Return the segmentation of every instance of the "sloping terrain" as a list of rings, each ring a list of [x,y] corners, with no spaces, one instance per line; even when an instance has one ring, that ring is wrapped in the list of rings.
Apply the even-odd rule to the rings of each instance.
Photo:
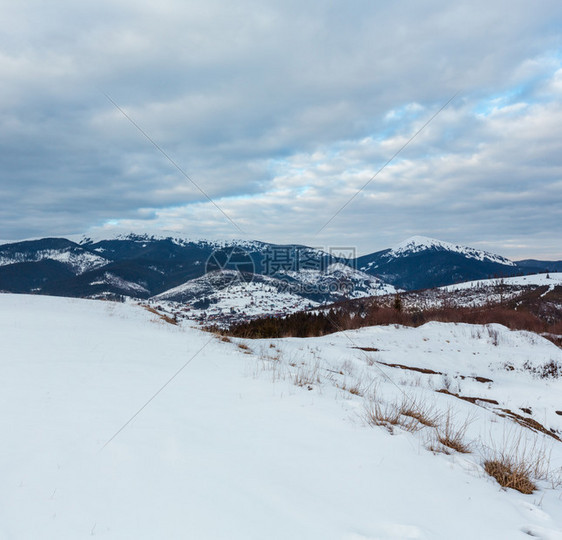
[[[323,338],[249,341],[221,338],[188,326],[170,324],[138,306],[108,302],[0,294],[0,325],[4,350],[0,358],[0,427],[5,435],[1,457],[0,538],[73,539],[114,538],[326,540],[524,538],[561,539],[562,509],[555,470],[562,465],[561,442],[517,418],[533,418],[554,436],[562,431],[561,379],[541,370],[545,365],[562,363],[562,351],[536,335],[494,327],[432,323],[419,328],[381,327],[330,335]],[[532,479],[535,488],[530,496],[501,486],[484,471],[484,463],[502,450],[526,455],[528,461],[548,454],[547,473]],[[461,437],[470,452],[460,453],[439,442],[448,420],[455,430],[467,425]],[[404,404],[424,404],[427,417],[435,418],[435,427],[408,421]],[[375,425],[377,407],[390,411],[399,403],[400,421]]]
[[[151,302],[169,302],[188,305],[189,312],[184,306],[172,305],[170,309],[180,310],[183,314],[188,313],[190,318],[218,319],[226,323],[258,316],[271,315],[283,315],[329,302],[333,302],[346,298],[358,298],[397,293],[395,288],[373,277],[339,263],[329,265],[325,271],[309,270],[280,272],[272,276],[227,270],[213,271],[152,297]]]
[[[286,305],[286,294],[299,296],[301,306],[308,306],[310,302],[329,303],[342,299],[391,294],[398,289],[415,290],[498,276],[508,276],[539,271],[528,260],[521,266],[498,255],[425,237],[414,237],[391,249],[353,259],[351,252],[345,255],[299,245],[278,245],[255,241],[232,240],[222,242],[130,234],[107,238],[50,238],[0,245],[0,291],[73,297],[119,299],[125,297],[143,299],[154,297],[176,301],[205,304],[213,301],[210,292],[201,287],[202,277],[211,272],[230,271],[253,275],[256,283],[268,283],[278,290],[280,304]],[[222,287],[214,296],[223,296],[225,291]],[[201,295],[196,297],[194,291],[200,291]],[[272,313],[270,308],[261,314]]]
[[[515,263],[501,256],[474,249],[420,236],[415,236],[390,249],[357,258],[357,267],[363,271],[379,277],[383,280],[401,289],[412,290],[437,287],[454,283],[500,276],[516,275],[524,272]],[[535,268],[526,268],[526,273],[535,272]]]
[[[533,269],[540,268],[542,272],[562,272],[562,261],[547,261],[531,259],[517,261],[517,265],[522,268],[531,268]]]
[[[31,263],[49,260],[61,263],[67,267],[73,274],[78,275],[98,267],[103,266],[109,262],[107,259],[82,247],[68,240],[61,238],[48,238],[40,240],[20,242],[11,244],[0,245],[0,267],[3,266],[21,263]]]
[[[0,290],[8,292],[29,292],[70,297],[109,298],[120,296],[147,298],[167,291],[202,276],[209,271],[224,270],[242,271],[262,276],[274,276],[281,272],[294,270],[296,274],[311,268],[324,271],[335,258],[320,250],[297,245],[281,246],[253,241],[209,242],[204,240],[194,241],[178,238],[129,234],[107,239],[82,238],[75,241],[64,239],[46,239],[0,245]],[[375,278],[365,275],[365,281],[378,282]]]

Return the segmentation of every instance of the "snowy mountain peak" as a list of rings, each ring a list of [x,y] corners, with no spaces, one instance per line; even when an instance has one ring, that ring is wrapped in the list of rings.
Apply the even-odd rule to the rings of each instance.
[[[516,267],[515,263],[504,257],[484,251],[427,237],[418,235],[411,237],[392,248],[385,256],[388,258],[395,258],[407,256],[429,250],[447,251],[456,253],[481,261],[487,261]]]
[[[401,242],[392,248],[392,251],[399,252],[405,250],[420,249],[424,249],[438,246],[440,247],[444,246],[448,246],[452,247],[454,245],[439,240],[424,236],[419,235],[415,235]]]

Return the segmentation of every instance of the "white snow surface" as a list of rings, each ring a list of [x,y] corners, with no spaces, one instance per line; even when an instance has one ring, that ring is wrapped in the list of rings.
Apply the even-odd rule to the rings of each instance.
[[[278,290],[279,281],[268,276],[260,276],[259,280],[240,282],[236,271],[228,270],[223,270],[219,273],[206,274],[157,295],[150,299],[156,302],[165,302],[181,294],[199,295],[194,299],[199,301],[203,297],[211,299],[211,304],[208,308],[202,309],[193,308],[190,303],[189,318],[197,318],[204,314],[208,317],[218,317],[233,310],[237,314],[243,314],[248,317],[263,315],[292,313],[306,308],[318,306],[318,302],[306,299],[289,291]],[[225,278],[227,285],[223,288],[213,285],[213,280],[221,277]],[[173,306],[183,310],[181,303],[172,302]]]
[[[119,240],[127,240],[141,243],[150,241],[169,240],[180,246],[185,246],[189,244],[207,244],[217,249],[234,246],[250,251],[254,250],[259,251],[266,249],[270,244],[256,240],[251,240],[235,238],[211,238],[193,237],[186,234],[181,234],[170,231],[160,231],[148,233],[136,233],[131,231],[113,230],[103,230],[99,232],[77,235],[66,236],[65,238],[81,245],[88,244],[93,244],[104,241]],[[302,246],[304,250],[312,253],[325,254],[324,250]]]
[[[312,293],[317,290],[327,293],[331,291],[330,285],[338,285],[339,281],[349,287],[348,297],[355,298],[396,293],[396,288],[376,278],[340,263],[330,264],[325,271],[306,269],[298,271],[283,271],[277,276],[256,275],[254,279],[248,282],[240,281],[238,272],[231,270],[224,270],[203,275],[152,297],[154,302],[173,301],[182,297],[194,296],[184,301],[190,306],[189,317],[198,318],[204,313],[208,317],[218,317],[230,313],[252,317],[262,315],[282,315],[318,306],[319,303],[298,294]],[[193,301],[203,297],[210,299],[211,305],[204,309],[193,308]],[[289,278],[295,281],[284,282],[283,277]],[[221,278],[226,284],[220,284]],[[181,304],[175,307],[181,308]]]
[[[433,391],[442,377],[388,367],[377,362],[393,362],[447,372],[454,392],[498,398],[502,405],[530,407],[547,426],[562,429],[562,418],[550,409],[561,408],[561,379],[540,380],[524,369],[525,362],[562,361],[562,350],[534,334],[492,327],[430,323],[419,328],[387,327],[369,328],[317,338],[224,342],[191,326],[173,326],[136,305],[86,300],[6,294],[0,296],[1,355],[0,360],[0,428],[4,434],[0,464],[0,539],[178,539],[279,540],[472,539],[562,538],[561,492],[543,481],[533,496],[503,489],[483,472],[478,444],[470,454],[434,454],[425,448],[423,430],[417,433],[368,427],[362,419],[363,398],[344,389],[360,380],[365,395],[374,390],[386,399],[406,393],[472,418],[467,436],[496,444],[522,428],[484,408]],[[561,466],[561,444],[550,437],[552,466]],[[184,369],[143,409],[139,410],[184,365]],[[489,377],[495,381],[486,385],[469,378],[474,375]],[[501,366],[509,360],[514,369],[508,372]],[[378,352],[367,352],[354,347],[378,348]],[[294,382],[309,379],[301,388]]]
[[[110,285],[118,287],[121,291],[125,292],[136,293],[149,293],[148,289],[137,283],[126,280],[116,275],[109,272],[105,272],[101,280],[93,281],[89,285]]]
[[[340,280],[344,283],[348,284],[350,289],[347,297],[354,298],[394,294],[398,291],[395,287],[381,280],[362,271],[338,262],[331,264],[324,270],[306,269],[295,271],[282,271],[279,275],[285,275],[308,285],[321,285],[331,280]]]
[[[543,286],[549,286],[552,288],[562,285],[562,273],[545,273],[521,276],[509,277],[498,279],[491,279],[470,281],[442,287],[441,289],[452,292],[453,291],[475,288],[503,285],[524,286],[530,285]]]
[[[422,236],[413,236],[395,246],[384,256],[388,258],[394,258],[416,253],[435,248],[458,253],[470,258],[478,260],[498,263],[511,266],[517,266],[514,262],[504,257],[484,251],[435,239]]]
[[[57,261],[67,265],[78,275],[90,270],[103,266],[109,262],[107,259],[92,253],[84,253],[76,254],[66,249],[60,250],[53,249],[49,250],[43,250],[35,252],[32,256],[26,253],[16,253],[12,256],[8,257],[4,257],[0,256],[0,266],[3,266],[16,263],[29,262],[36,262],[47,259]]]

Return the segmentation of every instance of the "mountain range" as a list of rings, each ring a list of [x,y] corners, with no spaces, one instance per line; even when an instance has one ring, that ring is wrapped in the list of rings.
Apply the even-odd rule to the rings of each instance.
[[[187,302],[207,301],[218,291],[222,291],[241,281],[260,289],[318,303],[329,302],[348,297],[352,298],[434,287],[472,280],[553,271],[562,268],[562,262],[530,260],[515,262],[498,255],[425,237],[415,236],[392,248],[356,258],[347,258],[302,245],[280,245],[254,241],[194,241],[178,238],[129,234],[105,239],[82,238],[75,240],[63,238],[45,238],[0,245],[0,291],[76,297],[103,298],[125,296],[143,299],[153,298]]]

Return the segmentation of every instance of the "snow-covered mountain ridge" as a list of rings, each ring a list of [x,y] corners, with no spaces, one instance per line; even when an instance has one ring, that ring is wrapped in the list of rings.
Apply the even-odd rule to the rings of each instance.
[[[0,291],[100,298],[133,297],[145,299],[171,293],[186,283],[186,290],[190,289],[189,282],[200,278],[208,272],[219,270],[233,270],[250,273],[263,282],[265,277],[274,278],[276,291],[302,297],[304,306],[311,302],[332,302],[338,299],[390,294],[397,290],[414,290],[500,276],[537,272],[529,261],[521,268],[503,257],[425,237],[413,237],[390,249],[357,258],[345,259],[335,256],[330,248],[325,250],[299,245],[280,245],[252,240],[194,240],[180,235],[170,236],[119,232],[102,237],[82,236],[74,239],[48,238],[0,245]]]
[[[388,252],[383,255],[386,258],[395,258],[407,256],[429,250],[438,250],[447,251],[460,254],[466,257],[481,261],[486,261],[511,266],[517,266],[514,262],[502,256],[461,245],[451,243],[422,236],[413,236],[395,246]]]

